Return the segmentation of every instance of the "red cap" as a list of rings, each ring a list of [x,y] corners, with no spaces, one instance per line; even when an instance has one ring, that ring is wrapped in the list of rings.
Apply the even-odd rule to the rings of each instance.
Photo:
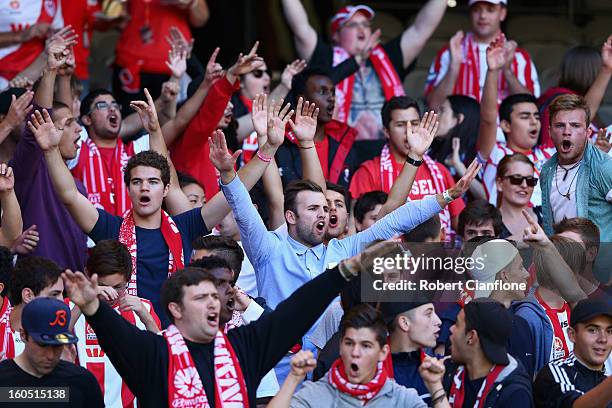
[[[343,24],[354,16],[357,12],[361,12],[370,20],[374,17],[375,13],[371,7],[364,5],[357,5],[355,6],[346,6],[342,8],[332,17],[331,22],[331,30],[332,34],[336,32]]]

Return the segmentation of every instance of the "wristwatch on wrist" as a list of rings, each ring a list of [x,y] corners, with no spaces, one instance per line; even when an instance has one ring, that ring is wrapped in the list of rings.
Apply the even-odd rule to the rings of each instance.
[[[450,196],[450,195],[448,191],[449,190],[445,190],[442,194],[444,199],[447,204],[450,204],[453,200],[454,202],[454,198]]]
[[[408,156],[406,159],[406,162],[416,167],[419,167],[423,162],[423,160],[418,160],[412,159],[412,158]]]

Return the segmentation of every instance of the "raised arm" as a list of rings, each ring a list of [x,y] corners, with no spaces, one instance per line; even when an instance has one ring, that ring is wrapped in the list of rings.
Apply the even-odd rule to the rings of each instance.
[[[304,179],[311,181],[319,185],[325,194],[326,188],[326,182],[315,146],[314,140],[317,127],[317,118],[319,111],[315,104],[304,100],[300,97],[297,104],[297,112],[295,118],[295,122],[290,120],[289,123],[298,141],[298,145],[302,164],[302,174]]]
[[[453,167],[455,170],[458,177],[462,177],[466,174],[467,169],[460,156],[460,138],[456,137],[453,137],[452,142],[452,153],[450,157],[446,159],[445,164],[449,167]],[[478,180],[475,180],[471,183],[469,191],[473,195],[475,199],[481,199],[486,200],[486,192],[482,183]]]
[[[282,0],[282,5],[284,14],[290,28],[294,34],[297,52],[299,57],[307,61],[309,61],[315,49],[317,42],[317,34],[313,27],[309,24],[306,11],[300,0]]]
[[[234,164],[241,151],[237,151],[233,155],[229,154],[222,132],[216,131],[211,140],[210,154],[211,160],[220,173],[222,191],[231,207],[239,227],[242,241],[246,253],[253,263],[262,258],[270,255],[270,251],[276,242],[268,232],[261,218],[253,205],[246,189],[241,180],[236,180],[236,174],[234,170]],[[289,111],[289,103],[281,110],[281,104],[272,104],[268,109],[268,141],[260,148],[258,153],[241,171],[249,166],[249,172],[245,172],[245,177],[250,178],[253,184],[260,178],[268,164],[273,160],[276,151],[284,139],[285,128],[289,118],[293,115],[293,111]],[[208,203],[202,210],[205,223],[210,226],[207,214]]]
[[[462,44],[464,37],[463,31],[459,30],[451,38],[449,42],[448,55],[448,68],[444,75],[443,79],[428,93],[426,97],[429,107],[434,110],[438,111],[448,96],[452,94],[458,77],[463,57]],[[436,61],[434,61],[430,70],[430,74],[434,68]]]
[[[515,41],[510,40],[505,42],[504,47],[506,54],[506,62],[503,68],[503,74],[508,86],[508,91],[510,95],[522,93],[534,93],[520,82],[514,72],[512,66],[514,59],[516,49],[518,45]]]
[[[529,226],[525,228],[523,235],[523,241],[527,242],[531,247],[535,249],[535,255],[540,257],[544,267],[544,271],[553,282],[561,295],[568,303],[573,304],[587,297],[578,282],[574,273],[564,260],[554,245],[547,236],[542,228],[535,219],[532,218],[526,210],[522,210],[523,215],[528,222]]]
[[[487,49],[487,62],[488,68],[486,76],[481,104],[481,118],[478,138],[476,145],[478,152],[484,160],[487,160],[496,142],[498,112],[497,111],[498,87],[498,82],[500,71],[504,66],[506,61],[506,52],[504,48],[504,37],[501,33],[491,44]]]
[[[407,68],[419,54],[439,24],[443,16],[447,6],[447,0],[429,0],[427,4],[419,11],[413,24],[405,30],[402,36],[400,45],[402,50],[404,68]]]
[[[275,230],[285,222],[284,213],[284,197],[282,181],[280,177],[279,170],[275,160],[272,160],[266,168],[262,177],[264,191],[268,204],[268,226],[271,230]],[[252,125],[257,134],[257,138],[258,146],[264,146],[267,142],[267,134],[268,130],[267,126],[268,114],[267,96],[265,94],[258,95],[253,102],[253,108],[251,113]]]
[[[292,398],[295,393],[296,389],[304,380],[305,376],[316,368],[316,361],[312,352],[307,350],[301,350],[293,356],[290,363],[291,369],[289,374],[283,383],[279,391],[269,403],[266,408],[289,408]]]
[[[87,234],[94,228],[99,216],[97,210],[89,200],[78,191],[73,177],[62,158],[58,147],[62,134],[54,125],[48,112],[44,108],[42,112],[37,110],[27,125],[29,129],[33,134],[44,153],[50,177],[57,195],[80,227]],[[64,127],[65,120],[59,126]]]
[[[77,36],[72,28],[69,26],[60,30],[47,42],[46,49],[47,57],[45,69],[34,97],[35,104],[42,108],[51,109],[54,98],[54,85],[57,74],[66,75],[71,75],[74,65],[74,56],[70,48],[76,43]],[[64,90],[60,89],[60,95],[64,100],[61,102],[68,102],[68,106],[72,106],[72,98],[66,95]],[[66,85],[64,82],[64,89]]]
[[[57,71],[59,77],[58,80],[58,88],[54,99],[64,104],[69,107],[72,107],[73,101],[73,97],[71,83],[71,78],[74,72],[76,65],[74,51],[71,46],[65,62]]]
[[[437,131],[439,124],[437,115],[432,111],[424,114],[418,127],[413,130],[411,125],[407,122],[406,129],[406,139],[410,146],[408,158],[417,161],[422,161],[424,154],[429,148]],[[406,161],[398,178],[393,184],[388,196],[387,200],[376,217],[377,221],[405,203],[410,193],[418,168],[418,167]]]
[[[611,34],[603,45],[601,51],[602,65],[595,80],[585,95],[585,99],[590,109],[591,116],[589,120],[593,120],[601,104],[612,74],[612,36]]]
[[[206,74],[201,84],[191,97],[184,103],[178,111],[175,118],[162,125],[162,130],[167,146],[169,146],[183,133],[191,121],[196,115],[201,107],[213,83],[222,77],[224,73],[221,65],[215,62],[220,49],[217,47],[214,51],[209,60],[206,67]]]
[[[13,45],[20,44],[27,42],[35,38],[41,39],[45,38],[50,25],[47,23],[39,23],[33,25],[22,31],[14,31],[4,32],[0,33],[0,48],[8,47]]]
[[[11,248],[14,242],[20,237],[23,229],[23,223],[19,204],[14,191],[14,177],[12,168],[3,163],[0,166],[0,200],[2,211],[0,234],[0,245]]]
[[[438,213],[448,205],[453,200],[459,198],[468,190],[471,183],[481,169],[481,165],[474,160],[469,166],[465,176],[458,181],[454,186],[445,191],[446,194],[439,194],[419,200],[407,202],[378,221],[369,228],[357,234],[343,239],[339,241],[344,248],[349,257],[361,251],[364,246],[377,239],[387,239],[409,231]]]

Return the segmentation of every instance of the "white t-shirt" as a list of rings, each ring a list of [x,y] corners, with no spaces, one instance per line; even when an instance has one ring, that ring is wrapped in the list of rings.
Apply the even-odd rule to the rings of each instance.
[[[576,167],[570,166],[562,166],[558,165],[555,172],[550,189],[550,202],[552,210],[554,224],[560,223],[563,219],[577,217],[576,187],[578,182],[578,174],[582,161]]]

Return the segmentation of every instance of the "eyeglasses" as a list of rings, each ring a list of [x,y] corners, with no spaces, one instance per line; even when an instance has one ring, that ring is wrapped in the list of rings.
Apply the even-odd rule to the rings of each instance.
[[[361,27],[364,29],[371,28],[371,22],[369,21],[357,22],[353,21],[345,24],[341,27],[345,28],[352,29],[359,27]]]
[[[254,77],[259,79],[259,78],[263,77],[264,73],[270,76],[270,75],[269,71],[265,70],[258,69],[251,72]]]
[[[504,177],[509,180],[512,185],[521,185],[524,180],[528,186],[530,187],[534,187],[536,186],[538,182],[538,178],[536,178],[532,176],[525,176],[527,177],[516,175],[512,175],[508,176]]]
[[[89,112],[88,114],[89,114],[95,110],[107,110],[111,107],[119,111],[122,109],[122,105],[115,101],[108,103],[110,102],[103,101],[99,101],[94,104],[92,108]]]

